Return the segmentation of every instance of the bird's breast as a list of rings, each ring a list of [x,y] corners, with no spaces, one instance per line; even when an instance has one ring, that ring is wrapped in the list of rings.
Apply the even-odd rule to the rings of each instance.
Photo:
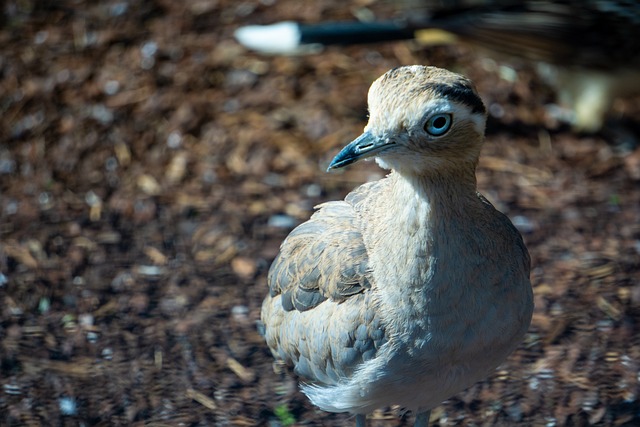
[[[485,234],[482,227],[476,227],[472,224],[486,222],[487,218],[464,218],[460,220],[448,215],[446,223],[433,218],[433,210],[428,207],[411,206],[396,216],[397,231],[382,230],[376,239],[385,250],[378,251],[374,248],[370,253],[375,293],[382,321],[386,325],[388,337],[406,354],[404,362],[422,364],[458,363],[473,370],[486,370],[486,365],[475,366],[476,361],[501,361],[519,341],[527,328],[531,317],[532,299],[528,268],[524,260],[526,256],[518,242],[520,237],[499,221],[492,221],[492,231]]]

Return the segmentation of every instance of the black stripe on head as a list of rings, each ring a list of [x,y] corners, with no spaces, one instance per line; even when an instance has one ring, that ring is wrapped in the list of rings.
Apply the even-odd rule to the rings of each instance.
[[[442,83],[429,83],[425,89],[430,89],[441,96],[447,99],[461,103],[470,107],[473,113],[480,113],[485,114],[486,110],[481,98],[475,93],[471,86],[462,82],[457,82],[452,84]]]

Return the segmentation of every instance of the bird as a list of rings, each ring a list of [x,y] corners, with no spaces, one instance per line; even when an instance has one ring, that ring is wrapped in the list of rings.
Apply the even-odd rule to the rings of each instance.
[[[321,45],[367,43],[407,39],[415,39],[427,45],[461,42],[481,55],[502,61],[517,58],[526,60],[534,64],[540,76],[556,90],[559,102],[566,110],[560,117],[569,123],[577,133],[595,133],[601,130],[616,99],[640,94],[640,19],[640,8],[635,0],[461,0],[450,2],[434,0],[404,0],[407,16],[388,21],[354,22],[332,22],[315,24],[300,24],[293,22],[283,22],[268,26],[247,26],[237,29],[235,35],[241,44],[258,51],[276,53],[290,53]]]
[[[520,344],[530,324],[533,308],[529,253],[517,228],[477,190],[475,172],[484,138],[486,108],[469,78],[438,67],[416,65],[394,68],[373,82],[368,93],[369,120],[362,134],[344,147],[332,160],[327,170],[336,170],[365,159],[374,159],[379,166],[391,172],[383,179],[362,184],[340,201],[322,202],[308,220],[294,228],[282,243],[267,275],[269,291],[261,306],[261,319],[267,344],[278,363],[289,364],[301,379],[301,390],[315,406],[329,412],[354,414],[357,427],[364,427],[367,414],[378,408],[397,405],[416,414],[415,427],[428,426],[431,408],[487,376]]]

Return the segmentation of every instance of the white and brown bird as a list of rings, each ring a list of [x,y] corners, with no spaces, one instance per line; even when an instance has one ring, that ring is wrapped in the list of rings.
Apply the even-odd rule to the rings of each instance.
[[[396,404],[417,413],[415,426],[427,426],[430,410],[451,396],[482,379],[517,347],[530,324],[533,307],[529,254],[519,233],[505,215],[495,209],[476,189],[475,172],[484,137],[485,108],[469,79],[436,67],[406,66],[389,71],[372,84],[368,97],[370,118],[363,134],[345,147],[333,160],[328,169],[337,169],[372,156],[381,167],[392,170],[386,178],[362,185],[346,196],[345,200],[322,203],[310,219],[293,230],[284,242],[269,272],[269,294],[261,307],[266,340],[274,356],[294,366],[296,373],[305,379],[301,387],[312,403],[326,411],[355,413],[357,426],[364,426],[365,415],[378,408]]]
[[[460,42],[484,55],[498,59],[521,58],[535,63],[540,74],[557,91],[559,104],[567,109],[566,119],[576,131],[594,132],[601,129],[616,99],[640,95],[640,6],[636,0],[458,0],[452,1],[430,0],[404,0],[399,3],[405,12],[397,20],[366,22],[337,22],[310,24],[284,22],[268,26],[246,26],[236,30],[236,38],[244,45],[258,51],[274,53],[290,53],[318,45],[368,43],[405,39],[415,39],[426,45]]]

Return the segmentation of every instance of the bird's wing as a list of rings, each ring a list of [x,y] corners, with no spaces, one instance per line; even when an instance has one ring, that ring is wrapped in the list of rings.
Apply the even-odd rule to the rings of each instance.
[[[345,201],[323,203],[318,206],[318,211],[306,222],[294,229],[281,245],[280,252],[270,268],[268,279],[271,298],[281,293],[282,305],[285,311],[297,310],[305,311],[315,307],[327,298],[340,303],[351,296],[362,292],[371,286],[367,253],[358,224],[359,220],[353,206]]]
[[[276,358],[295,366],[296,373],[314,383],[336,385],[349,378],[361,364],[374,358],[379,350],[387,341],[386,329],[377,311],[372,309],[375,296],[367,291],[373,284],[366,247],[363,241],[361,216],[371,185],[365,184],[348,195],[345,201],[323,203],[310,219],[293,230],[282,245],[280,253],[271,266],[268,278],[270,293],[262,304],[261,318],[265,325],[265,340]]]
[[[577,64],[604,69],[621,64],[637,63],[640,50],[636,41],[640,32],[638,21],[637,5],[625,4],[618,7],[608,7],[597,4],[601,2],[569,1],[565,2],[517,1],[505,1],[483,7],[453,8],[434,11],[426,25],[441,28],[466,38],[476,45],[483,45],[495,51],[532,60],[561,64]]]

